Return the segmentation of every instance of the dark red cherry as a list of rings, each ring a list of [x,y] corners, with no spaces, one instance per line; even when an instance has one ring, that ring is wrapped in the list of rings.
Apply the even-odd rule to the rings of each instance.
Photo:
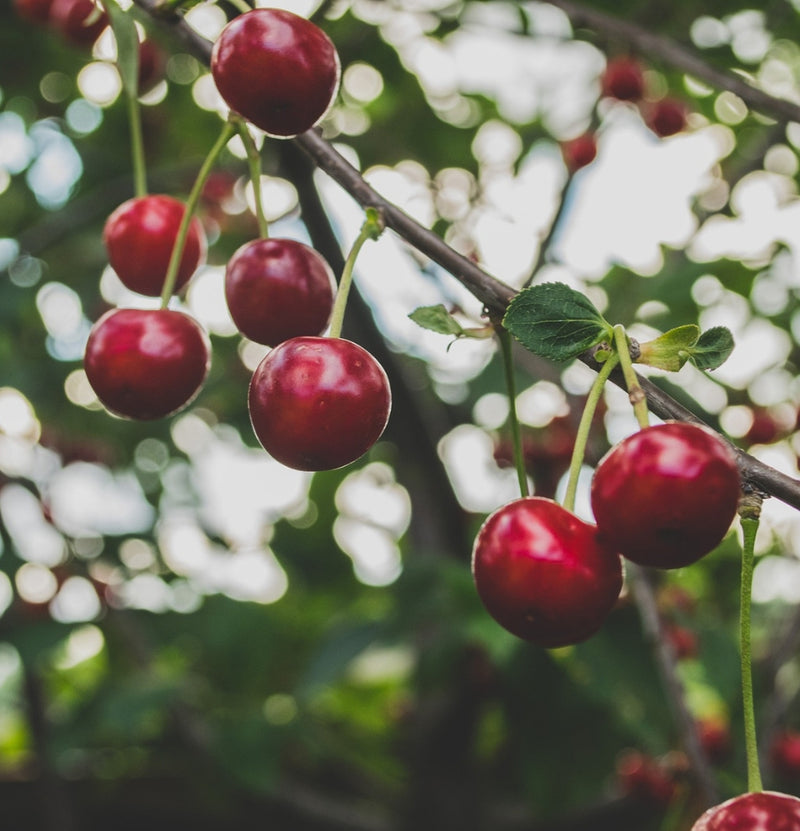
[[[253,341],[275,347],[281,342],[297,336],[322,334],[329,322],[336,290],[336,282],[330,266],[318,252],[303,243],[289,239],[275,239],[271,238],[252,241],[239,248],[228,262],[225,279],[225,292],[228,308],[239,331]]]
[[[84,366],[89,382],[100,400],[111,413],[137,420],[150,420],[170,415],[188,404],[198,393],[206,377],[210,364],[210,346],[208,336],[196,320],[184,313],[172,310],[113,309],[101,317],[93,326],[86,345]]]
[[[104,9],[91,0],[52,0],[49,16],[49,22],[64,38],[75,46],[84,47],[91,47],[108,25],[108,18]]]
[[[371,354],[355,343],[341,338],[297,337],[283,342],[267,354],[255,371],[249,389],[249,412],[254,431],[265,450],[286,466],[301,470],[324,470],[342,467],[363,455],[380,437],[388,420],[391,404],[390,386],[384,370]]]
[[[728,531],[737,511],[740,492],[740,479],[735,457],[728,445],[711,430],[695,424],[669,422],[641,430],[625,439],[609,451],[597,466],[591,485],[591,504],[601,537],[625,557],[641,565],[665,568],[675,568],[691,564],[715,548]]]
[[[644,76],[641,64],[634,58],[627,56],[620,56],[609,60],[601,78],[601,91],[604,96],[626,101],[637,101],[642,98],[645,88]]]
[[[712,808],[705,812],[692,827],[692,831],[800,831],[800,801],[797,797],[770,791],[764,791],[741,795]]]
[[[573,173],[589,164],[595,159],[597,152],[596,139],[594,133],[585,133],[577,137],[566,141],[561,144],[561,148],[563,157],[568,170]]]
[[[13,0],[14,9],[19,16],[32,23],[41,24],[45,24],[48,22],[52,0]]]
[[[486,519],[477,535],[472,552],[472,571],[479,597],[490,614],[499,624],[516,636],[548,648],[572,644],[585,640],[600,628],[618,599],[622,584],[621,560],[614,550],[599,540],[595,526],[585,522],[552,500],[541,497],[527,497],[505,504]]]
[[[261,7],[240,15],[226,25],[214,45],[211,58],[211,71],[219,93],[230,108],[270,135],[289,137],[304,132],[314,126],[328,111],[337,93],[340,79],[340,62],[334,45],[325,33],[311,21],[287,11]]]
[[[770,747],[770,760],[775,772],[786,779],[800,780],[800,732],[793,730],[782,730],[775,735]]]
[[[131,199],[118,206],[105,223],[103,237],[110,263],[124,285],[131,290],[147,296],[160,296],[180,224],[186,211],[184,203],[168,195],[150,195]],[[207,246],[205,233],[199,220],[194,216],[190,224],[173,292],[178,292],[189,280],[205,259]]]
[[[645,120],[650,129],[660,137],[666,137],[674,135],[685,129],[687,122],[687,107],[682,101],[668,96],[655,102],[647,109]]]
[[[166,65],[166,56],[163,50],[152,39],[146,38],[139,43],[139,61],[138,84],[139,93],[144,94],[152,90],[164,77]]]

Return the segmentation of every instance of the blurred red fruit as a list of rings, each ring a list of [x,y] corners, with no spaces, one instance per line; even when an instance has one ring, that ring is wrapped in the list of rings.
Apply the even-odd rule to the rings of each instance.
[[[597,152],[596,139],[594,133],[585,133],[575,138],[561,143],[561,149],[564,160],[568,170],[572,173],[588,165],[595,159]]]
[[[630,750],[624,753],[618,760],[616,766],[617,780],[622,791],[627,795],[652,803],[664,808],[671,802],[677,790],[677,784],[671,771],[656,759],[639,751]]]
[[[601,89],[604,96],[626,101],[637,101],[642,98],[645,86],[642,66],[636,59],[626,56],[621,56],[612,59],[608,62],[605,70],[601,78]]]
[[[647,124],[654,133],[662,138],[674,135],[680,132],[687,126],[687,109],[684,103],[675,98],[665,97],[656,102],[647,110],[645,118]]]

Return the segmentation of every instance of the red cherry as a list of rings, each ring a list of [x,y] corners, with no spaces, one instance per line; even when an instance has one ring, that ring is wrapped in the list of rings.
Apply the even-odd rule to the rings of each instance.
[[[775,792],[765,791],[746,794],[736,797],[710,809],[703,814],[692,827],[692,831],[800,831],[800,798]]]
[[[81,47],[91,47],[109,24],[107,13],[92,0],[52,0],[49,17],[49,21],[60,34],[73,45]]]
[[[753,416],[753,422],[743,438],[745,443],[749,446],[755,444],[769,444],[778,440],[785,432],[783,428],[768,409],[762,408],[754,408],[752,412]]]
[[[48,22],[52,0],[14,0],[14,8],[18,15],[29,22],[39,24],[45,24]]]
[[[210,67],[218,91],[230,108],[269,134],[287,137],[304,132],[312,127],[325,115],[337,94],[340,77],[340,62],[334,45],[325,33],[309,20],[284,10],[261,8],[239,15],[226,25],[213,47]]]
[[[626,101],[637,101],[643,97],[645,86],[643,70],[639,62],[634,58],[627,56],[619,56],[608,61],[607,65],[601,77],[601,91],[604,96]]]
[[[324,470],[342,467],[363,455],[380,437],[388,420],[391,404],[391,392],[385,372],[371,354],[355,343],[341,338],[297,337],[283,342],[267,354],[255,371],[249,389],[249,407],[252,426],[262,446],[277,460],[289,467],[301,470]]]
[[[130,199],[119,206],[108,218],[105,224],[103,236],[110,263],[124,285],[135,292],[150,296],[160,296],[179,227],[185,213],[185,205],[174,197],[163,195],[149,195]],[[207,244],[204,229],[195,216],[191,221],[173,292],[178,292],[189,280],[196,270],[205,260]]]
[[[609,451],[597,467],[591,484],[591,503],[601,537],[627,558],[642,565],[664,568],[675,568],[691,564],[715,548],[725,536],[736,514],[740,492],[740,479],[734,454],[724,441],[709,429],[690,423],[668,422],[641,430],[625,439]]]
[[[166,65],[166,57],[162,49],[153,41],[146,38],[139,43],[139,61],[138,84],[139,94],[144,94],[152,90],[163,78]]]
[[[732,745],[730,729],[727,719],[718,716],[699,719],[696,725],[699,742],[708,759],[716,763],[723,761],[731,753]]]
[[[210,363],[210,344],[207,335],[197,321],[182,312],[165,309],[150,310],[115,309],[108,312],[95,323],[90,332],[85,351],[84,366],[89,382],[100,400],[111,413],[137,420],[157,419],[172,414],[190,402],[198,393],[206,377]]]
[[[698,654],[698,642],[697,637],[694,631],[688,628],[674,623],[666,625],[664,633],[671,645],[676,658],[680,660],[683,659],[695,658]]]
[[[664,763],[640,751],[631,750],[624,753],[616,762],[616,775],[620,788],[627,795],[664,807],[671,802],[677,791],[677,785],[674,776]]]
[[[225,279],[225,291],[228,308],[239,331],[254,342],[276,347],[280,342],[302,335],[321,335],[329,323],[337,284],[330,266],[318,252],[303,243],[288,239],[270,239],[255,240],[239,248],[228,262]]]
[[[586,639],[598,630],[617,601],[622,585],[621,560],[617,554],[598,539],[595,528],[551,500],[543,497],[526,497],[506,504],[490,515],[483,524],[475,541],[472,554],[472,571],[478,593],[487,610],[498,623],[516,636],[548,648],[577,643]]]
[[[685,104],[677,99],[666,97],[654,103],[647,112],[645,120],[650,129],[660,137],[667,137],[679,133],[686,127],[687,119],[687,108]]]
[[[561,148],[563,157],[568,170],[572,173],[588,165],[595,159],[597,152],[596,139],[594,133],[586,133],[562,143]]]
[[[771,763],[776,772],[785,778],[797,780],[800,776],[800,732],[792,730],[784,730],[775,736],[770,748],[770,757]]]

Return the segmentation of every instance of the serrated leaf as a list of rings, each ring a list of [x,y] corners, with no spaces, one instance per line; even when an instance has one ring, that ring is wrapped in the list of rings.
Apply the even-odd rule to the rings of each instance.
[[[593,346],[613,337],[613,329],[585,295],[562,283],[543,283],[525,289],[517,294],[509,305],[502,324],[528,349],[541,357],[556,361],[566,361],[576,357]]]
[[[130,14],[122,10],[115,0],[110,0],[105,4],[109,14],[110,24],[114,34],[117,50],[117,64],[123,87],[127,95],[134,97],[138,97],[139,79],[139,41],[133,18]]]
[[[442,303],[434,306],[420,307],[409,314],[409,318],[423,328],[442,334],[449,335],[462,336],[465,331],[458,321],[452,316]]]
[[[691,359],[698,368],[704,370],[710,370],[719,367],[730,355],[734,348],[734,340],[731,332],[726,327],[718,326],[707,330],[701,334],[692,350]]]
[[[700,335],[700,328],[694,324],[687,324],[669,330],[653,340],[640,344],[640,356],[636,362],[668,371],[679,371],[690,357]]]

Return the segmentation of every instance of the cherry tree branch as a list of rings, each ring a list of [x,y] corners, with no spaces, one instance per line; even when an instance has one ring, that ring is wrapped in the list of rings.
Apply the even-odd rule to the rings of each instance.
[[[293,139],[318,166],[364,207],[375,207],[382,211],[386,225],[409,244],[441,266],[460,282],[495,315],[501,315],[516,291],[449,246],[438,235],[415,220],[372,188],[357,169],[314,129]],[[633,24],[585,8],[568,0],[548,0],[570,14],[601,31],[611,31],[612,20],[617,36],[629,38],[634,46],[666,60],[705,81],[740,94],[746,102],[774,115],[782,111],[785,118],[800,121],[800,107],[769,95],[739,80],[736,75],[715,70],[691,52],[671,41],[643,30]],[[739,449],[734,447],[743,480],[747,486],[773,496],[800,511],[800,481],[786,475]],[[157,0],[134,0],[137,6],[152,16],[162,19],[197,58],[209,64],[212,44],[189,27],[181,16],[171,12],[165,17]],[[659,418],[701,423],[697,416],[645,377],[638,380],[646,395],[649,408]],[[611,380],[623,387],[623,382],[612,373]]]
[[[800,121],[800,104],[774,96],[755,86],[740,73],[718,69],[707,62],[697,51],[663,35],[654,33],[631,21],[602,12],[571,0],[544,0],[561,9],[569,18],[574,28],[585,27],[616,40],[622,40],[635,51],[650,59],[666,63],[717,89],[726,90],[738,95],[749,107],[782,122]]]

